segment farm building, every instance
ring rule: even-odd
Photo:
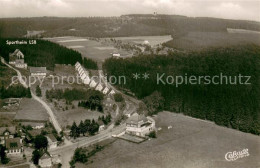
[[[48,145],[49,149],[52,149],[57,147],[57,143],[58,143],[56,138],[55,138],[53,134],[48,134],[46,137],[48,141]]]
[[[41,168],[51,168],[52,166],[52,159],[50,155],[46,153],[45,153],[40,157],[39,162],[40,163],[38,163]]]
[[[22,143],[22,139],[18,138],[9,138],[11,139],[7,139],[6,142],[6,147],[7,151],[6,149],[8,155],[18,155],[22,154],[23,150]]]
[[[155,130],[155,122],[152,118],[148,117],[143,116],[145,115],[140,115],[136,113],[135,112],[132,116],[127,119],[126,124],[126,133],[129,134],[137,136],[144,137],[150,133],[150,132]]]
[[[14,138],[14,134],[16,133],[16,129],[13,125],[12,127],[0,127],[0,144],[3,144],[1,145],[5,144],[6,140],[9,139]]]
[[[30,75],[36,77],[42,77],[42,78],[46,77],[47,73],[46,67],[30,67]]]

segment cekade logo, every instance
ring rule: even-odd
[[[234,161],[240,158],[246,157],[250,155],[249,154],[248,149],[244,149],[241,151],[236,152],[238,151],[228,152],[225,154],[225,159],[228,161]]]

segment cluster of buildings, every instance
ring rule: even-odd
[[[112,95],[115,94],[115,91],[107,86],[108,85],[102,84],[99,80],[98,82],[97,78],[92,78],[89,76],[89,72],[78,62],[75,64],[75,68],[80,77],[84,84],[89,85],[90,87],[95,89],[96,90],[100,91],[104,94],[108,94]]]
[[[24,62],[24,54],[18,49],[16,49],[13,53],[9,53],[9,64],[13,65],[18,68],[28,69],[27,68],[27,63]]]
[[[21,155],[23,152],[23,142],[22,138],[18,137],[15,137],[16,131],[16,129],[13,125],[12,127],[0,127],[0,144],[1,144],[6,147],[6,152],[8,156],[17,155]]]

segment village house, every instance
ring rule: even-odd
[[[7,139],[6,142],[6,149],[7,155],[18,155],[22,154],[23,150],[22,143],[22,139],[18,138],[9,138],[11,139]]]
[[[94,88],[95,86],[96,88],[97,83],[98,82],[94,79],[92,79],[90,83],[90,87]]]
[[[155,121],[150,117],[145,117],[144,115],[140,115],[136,113],[135,112],[132,116],[127,119],[126,124],[126,131],[124,131],[128,134],[137,136],[144,137],[150,133],[150,132],[155,130]]]
[[[15,132],[16,134],[16,129],[13,125],[12,127],[0,127],[0,144],[4,145],[7,139],[15,138],[14,137]]]
[[[40,157],[38,165],[42,168],[51,168],[52,166],[52,160],[51,156],[46,153],[45,153]]]
[[[17,48],[14,52],[9,54],[9,64],[15,64],[15,60],[18,59],[24,59],[24,54],[18,49]]]
[[[103,87],[101,83],[100,83],[96,86],[95,90],[102,91],[103,89]]]
[[[34,129],[41,129],[45,127],[45,123],[41,122],[22,122],[21,125],[26,126],[30,126]]]
[[[97,122],[99,126],[99,132],[105,130],[105,125],[103,121],[102,120],[98,120]]]
[[[53,134],[48,134],[46,137],[48,141],[48,145],[49,149],[52,149],[57,147],[58,143],[57,139],[55,138]]]
[[[27,63],[24,63],[24,59],[19,59],[15,60],[15,67],[20,68],[27,69]]]
[[[114,93],[116,92],[112,89],[109,94],[110,95],[116,94]]]
[[[46,77],[47,73],[46,67],[30,67],[30,74],[31,76],[43,78]]]
[[[109,88],[107,87],[105,87],[102,92],[104,93],[102,94],[107,94],[109,90]]]

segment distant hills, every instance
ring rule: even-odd
[[[22,37],[26,35],[28,31],[46,31],[40,35],[42,36],[47,37],[56,36],[78,36],[101,37],[135,36],[169,35],[179,37],[183,36],[189,32],[226,32],[227,28],[242,29],[260,31],[260,22],[241,20],[234,20],[200,17],[190,17],[174,15],[140,15],[136,14],[134,15],[123,15],[119,17],[98,17],[76,18],[45,17],[25,18],[0,18],[0,37]]]

